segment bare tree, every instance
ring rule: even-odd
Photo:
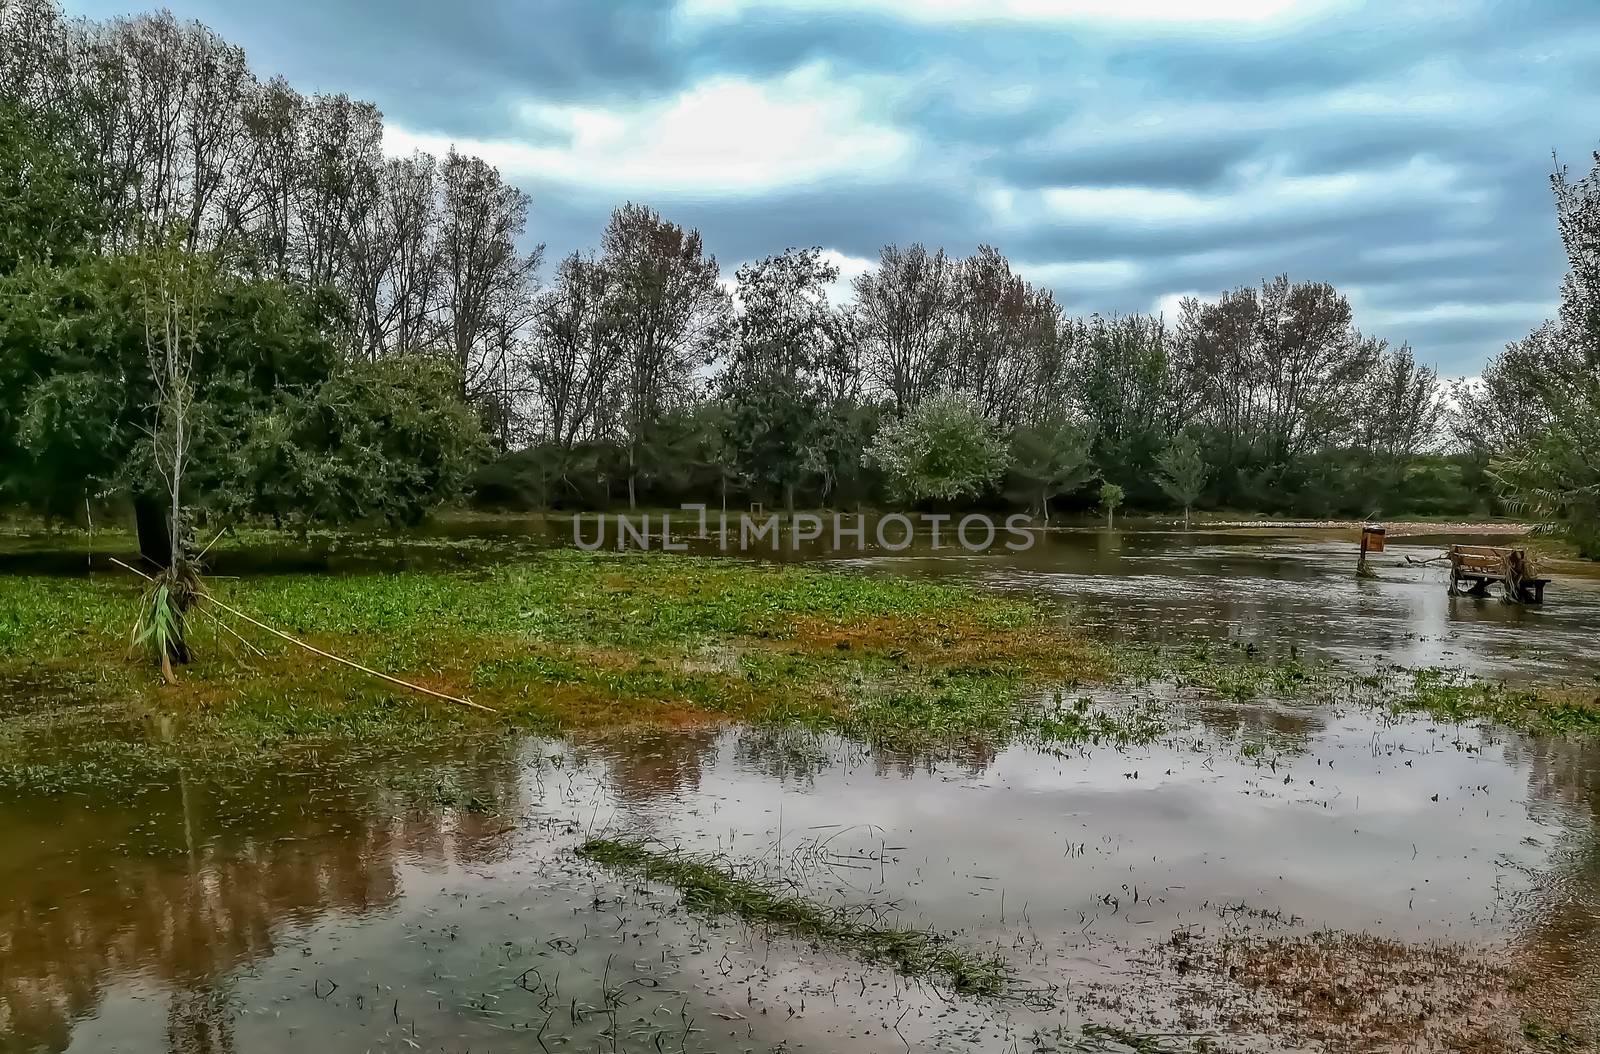
[[[1434,368],[1418,365],[1409,344],[1382,352],[1372,372],[1360,421],[1367,453],[1390,471],[1398,471],[1415,456],[1437,447],[1440,441],[1446,408],[1438,375]]]
[[[956,310],[951,386],[970,395],[986,417],[1000,428],[1009,429],[1023,421],[1029,401],[1031,384],[1038,374],[1038,364],[1057,341],[1061,318],[1051,291],[1035,287],[1013,272],[1009,262],[995,247],[983,245],[976,255],[960,263],[956,276]]]
[[[356,353],[368,359],[416,349],[427,341],[430,312],[440,284],[437,237],[436,162],[431,156],[421,153],[384,161],[377,180],[363,188],[376,199],[359,204],[354,211],[358,219],[352,231],[348,283],[357,334]]]
[[[479,159],[451,151],[442,164],[439,248],[439,288],[440,323],[444,342],[463,373],[463,395],[472,400],[501,389],[512,365],[509,358],[535,314],[537,270],[542,256],[542,246],[524,254],[516,245],[526,229],[529,201],[526,193],[505,183],[496,169]]]
[[[628,203],[613,212],[603,238],[603,263],[610,281],[607,309],[608,331],[617,342],[621,422],[628,452],[630,508],[636,507],[640,455],[666,410],[689,398],[694,370],[711,365],[719,356],[726,336],[730,308],[729,297],[720,285],[716,258],[704,254],[700,233],[669,222],[647,206]]]
[[[931,253],[918,243],[904,251],[893,245],[883,248],[878,268],[855,278],[855,317],[868,373],[875,384],[892,397],[897,412],[904,413],[926,395],[945,385],[954,342],[957,304],[956,281],[957,266],[941,249]]]
[[[1378,360],[1382,342],[1362,336],[1354,327],[1349,302],[1326,283],[1291,283],[1284,275],[1253,289],[1246,287],[1225,294],[1214,304],[1185,301],[1179,334],[1184,356],[1201,385],[1195,394],[1205,420],[1226,443],[1226,463],[1236,464],[1246,453],[1268,465],[1281,465],[1329,443],[1353,443],[1362,392]]]
[[[546,438],[559,449],[569,452],[577,441],[595,434],[608,385],[615,382],[615,358],[619,348],[607,331],[606,316],[607,278],[605,270],[593,257],[575,253],[563,260],[556,273],[553,288],[541,298],[534,348],[529,361],[534,401]]]

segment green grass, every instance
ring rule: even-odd
[[[955,993],[1000,998],[1016,991],[1014,972],[1001,957],[965,951],[941,933],[862,921],[861,913],[817,904],[740,874],[726,857],[698,857],[675,851],[654,850],[640,843],[592,838],[576,850],[580,856],[611,869],[629,873],[678,890],[689,910],[715,915],[729,915],[754,925],[769,927],[795,937],[826,942],[857,951],[869,960],[886,962],[904,975],[941,981]]]
[[[1446,670],[1429,669],[1399,672],[1400,683],[1392,689],[1380,682],[1380,696],[1395,712],[1421,712],[1450,721],[1487,720],[1525,731],[1577,738],[1600,736],[1600,685],[1581,691],[1572,687],[1562,691],[1511,686]]]
[[[210,582],[220,599],[321,647],[425,686],[493,706],[492,717],[401,689],[240,625],[265,655],[256,655],[201,616],[190,619],[198,661],[179,670],[179,684],[168,689],[148,660],[131,654],[128,631],[145,585],[132,575],[0,576],[0,785],[109,779],[106,757],[128,757],[131,772],[160,774],[173,760],[231,759],[304,746],[418,746],[483,728],[563,736],[639,724],[668,725],[727,720],[804,726],[898,749],[953,756],[976,740],[995,748],[1017,740],[1048,747],[1149,742],[1166,731],[1167,716],[1153,705],[1101,705],[1074,698],[1080,685],[1161,683],[1163,697],[1345,701],[1456,720],[1484,719],[1535,731],[1575,736],[1600,735],[1595,691],[1516,689],[1433,671],[1365,673],[1231,646],[1135,647],[1088,639],[1034,600],[949,585],[733,560],[553,550],[524,559],[465,570],[346,575],[296,574]]]

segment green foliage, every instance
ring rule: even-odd
[[[458,493],[484,450],[478,423],[461,401],[459,375],[448,365],[418,358],[343,365],[328,336],[338,305],[322,296],[307,297],[282,284],[221,275],[196,306],[192,466],[185,480],[185,502],[224,517],[260,514],[304,520],[373,517],[412,522],[433,505]],[[30,263],[0,282],[0,295],[11,308],[0,319],[0,454],[6,454],[0,488],[46,513],[80,509],[85,497],[157,492],[151,446],[157,399],[149,364],[144,293],[155,265],[151,255],[93,258],[58,269]]]
[[[45,116],[0,98],[0,275],[11,273],[25,262],[51,263],[71,259],[84,251],[98,222],[97,206],[86,197],[83,166],[51,134]]]
[[[283,414],[253,417],[241,452],[246,469],[245,509],[269,512],[286,520],[341,522],[368,519],[407,524],[419,522],[430,508],[461,493],[469,476],[488,450],[477,416],[458,397],[460,374],[453,363],[419,356],[341,365],[305,399],[287,407]]]
[[[1171,340],[1163,320],[1146,316],[1104,317],[1097,315],[1076,324],[1068,334],[1075,353],[1070,377],[1075,406],[1087,417],[1093,438],[1093,458],[1101,476],[1127,487],[1148,489],[1150,461],[1163,446],[1185,380],[1173,364]]]
[[[1038,500],[1041,513],[1048,521],[1050,514],[1050,498],[1070,494],[1094,477],[1090,437],[1079,427],[1065,422],[1052,425],[1019,428],[1012,434],[1010,450],[1010,491],[1016,495]]]
[[[134,645],[147,650],[159,660],[160,656],[170,654],[182,637],[182,614],[178,611],[174,591],[169,583],[161,581],[151,588],[142,600],[132,636]]]
[[[988,490],[1006,469],[1007,451],[981,413],[963,396],[947,392],[928,397],[902,417],[882,426],[866,456],[883,469],[889,494],[897,500],[916,501],[928,499],[950,500],[976,497]]]
[[[812,471],[825,422],[821,398],[800,380],[776,373],[749,376],[733,387],[728,396],[722,432],[733,478],[771,486],[765,497],[782,500],[786,507],[794,508],[794,491]]]
[[[1100,489],[1099,498],[1101,507],[1106,511],[1108,518],[1108,525],[1114,526],[1114,518],[1116,509],[1121,505],[1125,497],[1125,491],[1117,484],[1105,482]]]
[[[1580,180],[1570,180],[1564,168],[1552,176],[1558,224],[1571,267],[1561,289],[1560,317],[1513,346],[1485,369],[1482,387],[1464,393],[1468,436],[1502,455],[1492,461],[1492,475],[1507,491],[1512,509],[1528,513],[1566,532],[1583,554],[1600,560],[1600,154],[1596,154],[1594,168]]]
[[[1199,446],[1190,436],[1183,435],[1166,448],[1156,460],[1157,471],[1156,482],[1170,499],[1183,508],[1186,524],[1190,510],[1202,495],[1209,470]]]

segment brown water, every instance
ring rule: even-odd
[[[1159,960],[1178,932],[1206,939],[1308,934],[1325,927],[1412,942],[1447,940],[1514,964],[1538,977],[1538,999],[1560,1009],[1594,1004],[1600,948],[1600,750],[1559,740],[1277,701],[1237,706],[1177,699],[1179,731],[1148,747],[1048,754],[1020,746],[943,761],[871,751],[835,738],[765,731],[700,729],[580,744],[489,738],[443,755],[336,764],[312,755],[246,774],[194,772],[139,793],[0,800],[0,1051],[815,1051],[1124,1049],[1060,1044],[1090,1021],[1172,1031],[1190,989]],[[1560,577],[1543,611],[1445,598],[1440,571],[1382,566],[1379,582],[1352,581],[1344,542],[1064,533],[1012,562],[928,551],[851,558],[868,572],[947,576],[1052,596],[1115,633],[1221,636],[1526,674],[1542,666],[1587,671],[1600,595],[1590,580]],[[822,902],[877,906],[899,924],[934,927],[1012,960],[1036,998],[999,1003],[954,998],[848,954],[684,913],[673,894],[584,865],[570,851],[592,832],[646,837],[752,862]],[[1291,1049],[1285,1039],[1228,1036],[1229,1049]]]

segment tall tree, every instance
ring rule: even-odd
[[[1406,467],[1419,455],[1436,447],[1440,440],[1446,408],[1437,372],[1431,368],[1417,364],[1410,345],[1382,351],[1369,379],[1359,425],[1365,449],[1375,468],[1391,487],[1402,478]]]
[[[1030,385],[1037,375],[1038,365],[1058,339],[1060,312],[1050,291],[1032,285],[1012,271],[1009,261],[995,248],[984,244],[974,256],[960,263],[956,277],[956,328],[950,384],[956,390],[968,393],[987,417],[1001,429],[1013,428],[1024,418],[1030,399]]]
[[[1150,466],[1170,435],[1182,427],[1192,409],[1182,387],[1186,380],[1176,368],[1163,319],[1148,316],[1104,317],[1096,315],[1073,326],[1068,334],[1070,390],[1075,413],[1092,425],[1095,461],[1104,476],[1133,488],[1146,483]]]
[[[1161,453],[1156,462],[1158,470],[1156,481],[1169,498],[1183,508],[1185,530],[1189,530],[1191,510],[1203,492],[1209,470],[1199,445],[1191,436],[1181,435]]]
[[[1012,435],[1010,449],[1010,473],[1013,480],[1012,492],[1029,500],[1036,499],[1043,519],[1048,522],[1051,516],[1050,501],[1053,497],[1072,493],[1094,477],[1091,436],[1082,428],[1071,423],[1059,422],[1052,425],[1036,425],[1019,428]]]
[[[607,320],[608,277],[604,267],[592,256],[574,253],[560,262],[552,288],[541,297],[532,353],[529,359],[533,397],[542,436],[561,454],[569,454],[578,441],[603,431],[603,411],[616,383],[615,366],[618,349]]]
[[[838,277],[838,269],[823,259],[819,248],[791,250],[741,267],[736,274],[738,310],[729,363],[720,381],[727,408],[724,420],[726,446],[737,475],[773,485],[780,492],[786,508],[793,509],[796,488],[821,461],[819,453],[829,382],[829,365],[837,357],[839,332],[826,287]]]
[[[1250,469],[1280,477],[1310,455],[1331,446],[1354,446],[1363,402],[1361,396],[1378,362],[1383,343],[1355,330],[1349,301],[1326,283],[1292,283],[1284,275],[1255,288],[1244,287],[1225,294],[1213,305],[1186,300],[1179,329],[1180,352],[1195,382],[1192,396],[1214,444],[1213,461],[1236,474]]]
[[[636,508],[640,459],[667,411],[685,402],[691,395],[695,370],[711,365],[720,355],[726,338],[730,308],[729,298],[720,285],[716,258],[705,254],[699,232],[672,224],[647,206],[629,203],[614,211],[603,237],[603,265],[609,280],[606,310],[608,331],[617,344],[621,428],[626,442],[629,506]]]
[[[463,378],[463,394],[470,400],[482,398],[504,383],[512,353],[535,314],[537,272],[543,247],[523,254],[517,244],[526,229],[529,196],[503,181],[497,170],[477,158],[450,151],[440,168],[442,191],[439,257],[439,288],[446,341]]]
[[[892,245],[882,249],[878,268],[855,278],[855,323],[863,348],[867,372],[874,382],[892,398],[896,413],[904,414],[925,396],[947,385],[957,318],[957,265],[940,249],[931,253],[918,243],[905,250]]]
[[[1561,288],[1559,317],[1519,344],[1512,345],[1485,370],[1483,388],[1463,408],[1470,434],[1505,444],[1491,469],[1518,507],[1565,530],[1585,555],[1600,558],[1600,153],[1594,154],[1592,170],[1576,180],[1562,167],[1552,175],[1558,225],[1570,267]]]

